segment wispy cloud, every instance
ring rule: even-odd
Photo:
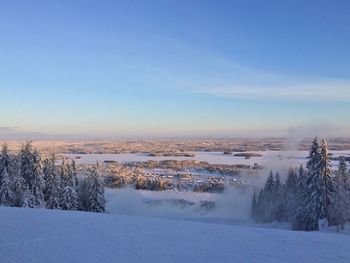
[[[272,99],[314,101],[324,100],[337,101],[350,101],[350,80],[330,79],[320,79],[311,81],[307,80],[303,81],[294,81],[289,78],[283,79],[282,77],[280,81],[275,80],[269,84],[267,80],[262,81],[262,84],[247,84],[243,83],[241,84],[237,83],[230,85],[201,88],[194,91],[197,93],[201,93],[215,96],[228,97],[247,99]]]
[[[241,98],[246,99],[275,99],[298,100],[321,100],[350,101],[350,79],[344,79],[325,76],[291,75],[283,74],[243,65],[237,61],[210,57],[209,62],[202,65],[205,69],[198,76],[194,76],[196,81],[192,83],[191,92],[216,96]],[[188,75],[188,79],[192,79]]]
[[[1,126],[0,127],[0,133],[4,133],[13,132],[16,130],[16,127]]]

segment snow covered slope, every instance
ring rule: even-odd
[[[196,222],[145,217],[58,211],[49,210],[0,207],[0,261],[5,263],[18,262],[28,263],[33,262],[97,262],[101,263],[118,262],[255,262],[350,262],[350,236],[343,234],[315,232],[311,233],[286,231],[234,225],[209,224]]]

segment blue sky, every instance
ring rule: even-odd
[[[76,0],[44,1],[29,1],[5,0],[0,2],[0,135],[6,136],[63,135],[79,137],[138,137],[205,136],[224,137],[268,135],[287,136],[294,132],[345,134],[350,131],[349,115],[350,111],[350,1],[312,1],[192,1],[188,0],[140,1],[80,1]]]

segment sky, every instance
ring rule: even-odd
[[[126,1],[52,0],[33,1],[1,0],[0,8],[0,138],[96,138],[155,137],[193,137],[292,136],[296,134],[344,136],[350,133],[350,0],[290,0],[280,1],[264,0],[221,1],[189,0],[130,0]]]

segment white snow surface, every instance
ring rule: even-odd
[[[84,212],[71,212],[54,210],[0,207],[0,262],[9,263],[29,263],[34,262],[41,263],[82,262],[86,263],[99,262],[109,263],[122,262],[203,262],[319,262],[350,262],[350,235],[331,232],[298,232],[276,229],[259,228],[252,226],[220,224],[139,216],[88,213]]]

